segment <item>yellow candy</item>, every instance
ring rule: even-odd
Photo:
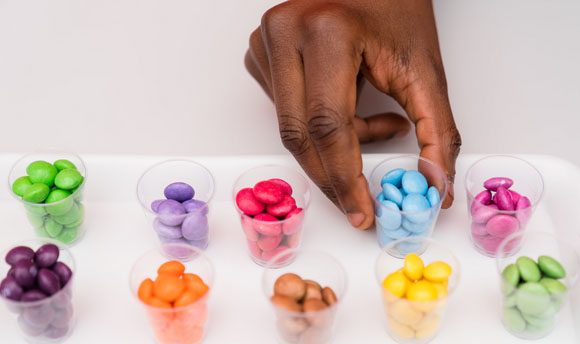
[[[422,319],[423,313],[415,308],[411,306],[409,302],[405,300],[400,300],[388,305],[386,313],[400,323],[408,326],[416,324]]]
[[[395,296],[401,298],[404,296],[411,283],[408,279],[403,273],[399,272],[395,272],[388,275],[384,280],[382,284],[384,288],[391,292]]]
[[[423,339],[432,336],[436,332],[438,328],[440,323],[440,319],[439,315],[435,314],[431,314],[426,316],[417,324],[412,328],[415,329],[415,337]]]
[[[441,283],[448,279],[449,276],[451,275],[452,269],[447,263],[441,261],[437,261],[431,263],[426,266],[423,272],[425,278],[432,282]]]
[[[424,264],[422,260],[417,254],[411,253],[406,256],[404,262],[404,273],[409,279],[413,281],[419,280],[423,277]]]
[[[408,288],[407,293],[407,299],[411,301],[432,301],[437,299],[437,290],[431,282],[425,280],[421,280],[414,283]]]
[[[408,326],[402,324],[398,322],[394,319],[392,317],[388,316],[387,318],[390,328],[398,335],[405,338],[414,338],[415,334],[415,331]]]
[[[439,299],[445,297],[447,294],[447,287],[440,283],[433,283],[433,287],[434,286],[437,293],[437,299]]]

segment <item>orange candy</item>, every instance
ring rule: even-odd
[[[174,307],[182,307],[193,303],[199,299],[200,295],[198,295],[195,291],[188,289],[186,289],[179,297],[174,303]]]
[[[172,276],[179,277],[184,274],[185,270],[185,267],[181,262],[173,260],[175,261],[169,261],[161,265],[158,270],[158,274],[161,275],[168,275]]]
[[[206,293],[209,288],[203,281],[200,277],[194,274],[189,273],[185,273],[184,275],[183,273],[183,280],[185,281],[187,289],[194,291],[198,296],[198,298],[202,296]]]
[[[140,285],[138,291],[138,296],[141,301],[145,302],[150,299],[153,295],[153,282],[150,278],[146,278]]]
[[[144,302],[151,306],[160,308],[164,308],[168,309],[172,308],[172,305],[169,303],[154,297],[151,297],[151,298],[144,300]]]
[[[181,279],[179,277],[167,275],[159,275],[155,281],[153,286],[153,290],[155,297],[167,302],[172,302],[176,300],[181,295],[185,288],[185,282]]]

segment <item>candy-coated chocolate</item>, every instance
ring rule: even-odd
[[[517,192],[513,190],[509,189],[508,192],[510,195],[514,205],[514,209],[518,202],[521,197],[521,195]]]
[[[12,186],[12,191],[18,196],[22,197],[29,186],[33,185],[28,176],[23,176],[18,178],[14,181],[14,182]]]
[[[482,205],[487,205],[491,203],[492,197],[492,193],[488,190],[484,190],[477,194],[474,198],[474,200],[471,207],[471,213],[473,214],[477,208],[481,206]]]
[[[208,236],[209,229],[208,220],[206,216],[201,213],[190,213],[184,220],[181,226],[181,231],[184,238],[188,240],[200,240]]]
[[[399,207],[395,203],[391,201],[386,200],[381,204],[385,207],[390,209],[382,209],[378,218],[378,221],[382,227],[389,230],[393,230],[399,228],[401,224],[402,218]]]
[[[520,312],[517,308],[504,308],[503,313],[503,320],[506,326],[513,331],[517,332],[521,332],[525,330],[526,326],[526,322]]]
[[[24,293],[24,289],[20,286],[14,278],[10,276],[5,277],[0,284],[0,295],[5,298],[16,301],[20,300],[23,293]]]
[[[195,196],[195,192],[192,186],[186,183],[182,182],[175,182],[166,186],[164,190],[164,195],[167,199],[171,199],[181,203],[190,200]]]
[[[26,260],[21,260],[13,266],[13,276],[16,281],[21,287],[26,288],[30,288],[35,285],[36,279],[38,272],[38,267],[32,261]]]
[[[154,296],[153,293],[153,286],[154,282],[149,278],[146,278],[148,279],[143,280],[138,289],[137,293],[140,300],[144,302]]]
[[[565,292],[567,288],[564,284],[556,279],[555,279],[548,277],[543,277],[539,282],[551,295],[558,294]]]
[[[405,215],[402,219],[402,226],[405,230],[409,231],[411,236],[427,236],[432,224],[431,222],[420,223],[416,223],[412,222],[407,219],[407,215]]]
[[[159,267],[157,271],[159,275],[168,275],[172,276],[179,277],[185,272],[185,267],[181,262],[174,260],[170,261],[168,261],[164,263]]]
[[[158,208],[162,201],[163,203],[164,199],[157,199],[159,200],[154,200],[151,204],[151,210],[156,213],[158,212]]]
[[[180,226],[169,226],[161,222],[159,218],[155,218],[153,222],[153,227],[157,234],[163,237],[171,239],[178,239],[183,237]]]
[[[560,279],[566,277],[566,272],[563,266],[555,259],[549,256],[543,255],[538,257],[538,265],[541,271],[545,276],[550,277],[554,279]]]
[[[70,161],[65,159],[58,159],[60,160],[56,160],[53,164],[57,171],[61,171],[65,169],[77,169],[76,165]]]
[[[423,196],[417,193],[413,193],[404,197],[402,204],[402,209],[404,212],[415,213],[413,214],[408,214],[404,215],[412,222],[417,223],[423,223],[429,220],[431,213],[430,211],[424,211],[430,208],[430,205],[427,199]]]
[[[269,204],[266,206],[266,210],[271,216],[281,217],[285,216],[293,210],[296,209],[296,202],[294,198],[285,194],[283,200],[276,204]]]
[[[258,239],[257,243],[259,248],[263,251],[270,251],[276,248],[281,242],[283,238],[283,235],[279,234],[281,235],[271,236],[262,236]]]
[[[244,213],[251,216],[256,215],[262,213],[265,209],[266,205],[255,198],[252,188],[244,188],[237,193],[236,198],[236,203],[239,209]]]
[[[51,164],[45,161],[36,161],[29,164],[26,170],[32,184],[41,183],[46,185],[51,188],[54,184],[54,180],[58,172],[56,168]]]
[[[206,202],[205,202],[201,200],[192,199],[186,201],[182,203],[187,213],[198,212],[200,212],[202,216],[203,215],[207,215],[209,209]]]
[[[253,189],[254,195],[257,200],[263,203],[268,204],[276,204],[282,201],[282,200],[286,194],[282,188],[278,184],[268,181],[261,181],[256,184]]]
[[[277,185],[281,188],[285,195],[291,196],[293,192],[293,190],[290,184],[283,180],[278,178],[272,178],[274,179],[269,179],[268,181]]]
[[[514,287],[518,286],[520,280],[520,276],[518,268],[515,264],[510,264],[506,266],[502,272],[502,275],[507,282]]]
[[[387,319],[388,325],[392,331],[396,333],[399,336],[410,339],[415,337],[415,331],[409,326],[400,323],[392,317],[388,315]]]
[[[396,240],[397,239],[403,238],[409,236],[410,234],[411,233],[401,227],[397,228],[399,229],[392,230],[378,229],[380,230],[384,230],[386,235],[391,238]]]
[[[402,177],[401,184],[403,189],[408,195],[413,194],[419,194],[424,196],[426,194],[428,187],[427,181],[423,175],[419,172],[415,170],[406,171]]]
[[[492,235],[500,238],[504,238],[511,234],[515,232],[519,229],[519,223],[516,218],[510,215],[497,215],[489,219],[486,225],[486,229],[488,233]]]
[[[532,282],[528,282],[521,284],[516,292],[516,304],[518,308],[522,313],[532,315],[539,315],[546,311],[551,306],[551,301],[549,293],[540,283]]]
[[[423,275],[426,279],[432,282],[441,283],[447,280],[452,273],[452,269],[450,265],[442,261],[436,261],[429,264],[424,268]]]
[[[423,313],[412,306],[411,303],[405,300],[398,300],[388,306],[387,310],[387,314],[394,318],[395,320],[404,325],[411,326],[419,323],[423,317]]]
[[[428,301],[432,301],[437,299],[437,291],[431,282],[424,280],[420,280],[412,284],[411,284],[407,291],[406,295],[408,300],[413,301],[418,301],[423,302]]]
[[[63,190],[71,190],[75,188],[81,184],[82,180],[82,176],[78,170],[74,169],[66,169],[59,171],[54,180],[54,185]]]
[[[385,199],[391,201],[396,204],[400,207],[402,203],[403,199],[403,196],[397,187],[392,184],[388,183],[386,183],[382,185],[383,189],[383,194],[385,197]]]
[[[62,216],[71,210],[74,204],[74,200],[72,198],[66,199],[72,194],[68,191],[59,189],[55,189],[50,192],[45,201],[46,205],[47,203],[46,209],[49,214],[57,216]],[[59,202],[58,204],[50,204],[52,203],[56,203]]]
[[[501,177],[495,177],[489,179],[485,181],[483,187],[491,191],[496,191],[498,187],[502,186],[506,189],[509,189],[513,184],[513,180],[509,178]]]
[[[40,290],[44,293],[48,295],[52,295],[59,291],[61,287],[59,277],[53,271],[46,268],[43,268],[39,270],[37,277],[37,284]]]
[[[415,338],[422,339],[430,337],[434,335],[438,329],[440,323],[440,319],[439,315],[434,313],[426,314],[421,321],[413,327],[415,330]]]
[[[51,267],[57,262],[60,253],[60,249],[56,245],[52,244],[46,244],[37,249],[35,253],[35,263],[41,268],[46,268]]]
[[[271,215],[265,213],[261,213],[254,217],[254,229],[259,233],[268,236],[275,236],[279,235],[282,231],[282,225],[277,218]]]
[[[497,205],[493,204],[489,204],[491,205],[477,207],[475,211],[472,215],[472,221],[476,223],[480,223],[485,224],[490,219],[496,215],[499,214]]]
[[[485,224],[478,223],[474,222],[472,222],[471,227],[471,231],[472,235],[477,236],[485,236],[489,234],[487,231]]]
[[[401,188],[401,184],[402,178],[406,171],[406,170],[402,168],[398,168],[390,171],[385,174],[382,178],[381,182],[381,186],[382,186],[386,183],[392,184],[398,188]]]
[[[530,258],[525,256],[520,256],[516,261],[516,265],[518,269],[521,279],[526,282],[539,282],[541,278],[541,274],[540,270],[538,266],[534,260]]]
[[[5,258],[6,263],[12,266],[14,266],[18,261],[22,260],[26,260],[33,261],[35,253],[32,249],[26,246],[17,246],[8,251]]]
[[[185,281],[175,276],[164,275],[160,275],[154,280],[153,290],[154,296],[159,299],[166,302],[172,302],[176,300],[181,294],[185,288]]]
[[[526,197],[522,196],[518,201],[515,208],[516,212],[516,217],[522,226],[526,224],[531,216],[532,213],[531,204],[530,200]]]
[[[246,236],[247,240],[255,242],[259,239],[259,234],[255,230],[253,224],[253,220],[252,218],[248,216],[243,214],[241,219],[242,227],[243,230]]]
[[[423,276],[424,264],[421,258],[417,254],[411,253],[405,256],[404,263],[404,267],[403,271],[408,278],[412,281],[420,280]]]
[[[439,190],[434,186],[432,186],[428,189],[426,197],[429,202],[430,206],[433,207],[437,205],[440,201],[440,197]]]
[[[35,183],[37,184],[33,184],[26,189],[23,195],[23,200],[27,202],[34,203],[42,203],[48,196],[50,192],[50,187],[45,184],[39,183]]]
[[[481,241],[482,246],[487,252],[492,253],[496,253],[497,250],[500,244],[503,239],[498,237],[492,236],[491,235],[484,238],[483,237],[482,243]]]
[[[48,296],[42,292],[41,291],[32,289],[24,293],[23,294],[20,300],[20,302],[32,302],[39,301],[44,299]]]
[[[510,194],[507,189],[500,185],[497,189],[493,199],[494,203],[497,205],[499,210],[503,210],[510,211],[514,210],[514,204]]]
[[[60,284],[63,288],[66,285],[71,278],[73,273],[71,269],[65,263],[61,262],[56,262],[52,268],[53,272],[59,277]]]
[[[287,214],[284,218],[285,221],[282,225],[283,233],[286,235],[293,235],[301,231],[302,227],[302,222],[304,218],[304,213],[302,208],[295,208]]]
[[[157,214],[160,216],[156,217],[164,224],[170,226],[178,226],[184,221],[185,217],[186,211],[182,204],[179,202],[171,199],[167,199],[160,203],[159,205]]]
[[[384,288],[385,288],[391,293],[397,297],[402,298],[405,294],[412,282],[407,278],[403,272],[395,272],[388,275],[384,280],[382,284]]]

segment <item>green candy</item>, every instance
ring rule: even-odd
[[[12,191],[18,196],[22,197],[27,189],[32,185],[32,181],[31,183],[29,176],[23,176],[15,180],[12,186]]]
[[[34,228],[43,227],[45,221],[44,216],[40,216],[33,214],[27,213],[27,218]]]
[[[540,256],[538,259],[538,264],[541,271],[548,277],[556,279],[560,279],[566,277],[566,272],[564,268],[558,261],[551,257],[547,256]]]
[[[35,216],[43,216],[47,214],[46,210],[44,205],[36,205],[24,204],[24,207],[28,215]]]
[[[63,243],[68,244],[74,240],[77,236],[78,232],[78,228],[74,227],[65,227],[62,231],[55,239]]]
[[[54,184],[54,180],[58,172],[56,168],[51,164],[45,161],[35,161],[28,165],[26,171],[30,179],[33,184],[40,183],[44,184],[50,187]]]
[[[520,276],[524,281],[529,282],[538,282],[541,278],[541,273],[539,268],[535,261],[528,257],[522,256],[517,259],[516,263]]]
[[[77,167],[71,161],[64,159],[59,159],[54,162],[54,164],[53,164],[58,171],[61,171],[65,169],[75,169],[76,171]]]
[[[51,236],[49,237],[56,237],[61,233],[64,228],[65,227],[61,224],[57,223],[52,217],[48,217],[44,225],[45,227],[46,232]]]
[[[54,180],[55,185],[61,189],[66,190],[71,190],[75,188],[81,184],[82,180],[82,175],[75,169],[64,169],[57,174]]]
[[[57,216],[61,216],[65,214],[73,207],[74,201],[72,198],[65,201],[64,200],[72,194],[68,191],[59,189],[54,189],[56,190],[51,191],[45,202],[47,204],[46,209],[49,214]],[[60,202],[60,201],[64,201],[55,205],[49,205],[52,203]]]
[[[504,307],[512,307],[516,306],[516,295],[515,293],[509,296],[504,299]]]
[[[37,227],[33,230],[35,230],[35,234],[39,237],[44,238],[48,238],[50,237],[46,231],[44,227]]]
[[[46,199],[50,192],[50,187],[45,184],[40,183],[36,184],[33,184],[28,187],[23,195],[23,200],[27,202],[34,203],[42,203]]]
[[[535,325],[531,323],[527,323],[526,330],[526,331],[531,332],[538,333],[542,333],[550,331],[553,327],[554,325],[554,321],[552,318],[552,321],[547,321],[540,323],[537,324],[539,325]]]
[[[517,309],[513,308],[504,308],[503,313],[503,318],[505,325],[515,332],[523,332],[526,328],[526,322],[521,313]]]
[[[502,274],[504,278],[511,286],[516,287],[518,286],[520,278],[520,273],[519,275],[518,267],[514,264],[509,264],[509,265],[505,267],[502,273]],[[508,288],[504,288],[504,292],[506,292],[505,289],[509,291],[513,290],[513,288]]]
[[[559,294],[566,291],[567,287],[561,282],[555,279],[547,277],[545,277],[541,279],[539,283],[547,289],[550,294]]]
[[[520,311],[525,314],[538,316],[545,312],[551,305],[551,299],[547,290],[540,283],[532,282],[528,282],[520,285],[518,290],[516,293],[516,304]]]
[[[67,213],[63,215],[59,216],[53,216],[53,219],[57,222],[63,225],[68,226],[78,221],[83,218],[83,208],[75,203],[73,205]]]

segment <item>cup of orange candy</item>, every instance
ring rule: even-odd
[[[424,237],[407,237],[390,243],[383,248],[377,259],[375,266],[375,272],[377,280],[380,286],[384,310],[386,317],[386,328],[389,335],[399,343],[420,344],[430,342],[437,334],[443,322],[449,298],[455,289],[459,281],[460,270],[458,260],[450,250],[430,238]],[[420,248],[416,253],[410,253],[400,248],[409,246]]]
[[[149,321],[157,342],[163,344],[191,344],[200,343],[204,337],[205,328],[207,320],[207,303],[213,281],[213,266],[207,257],[197,248],[183,244],[167,244],[160,248],[150,251],[141,257],[134,265],[130,274],[130,287],[132,292],[138,299],[145,309]],[[178,259],[174,256],[167,253],[176,251],[180,252]]]

